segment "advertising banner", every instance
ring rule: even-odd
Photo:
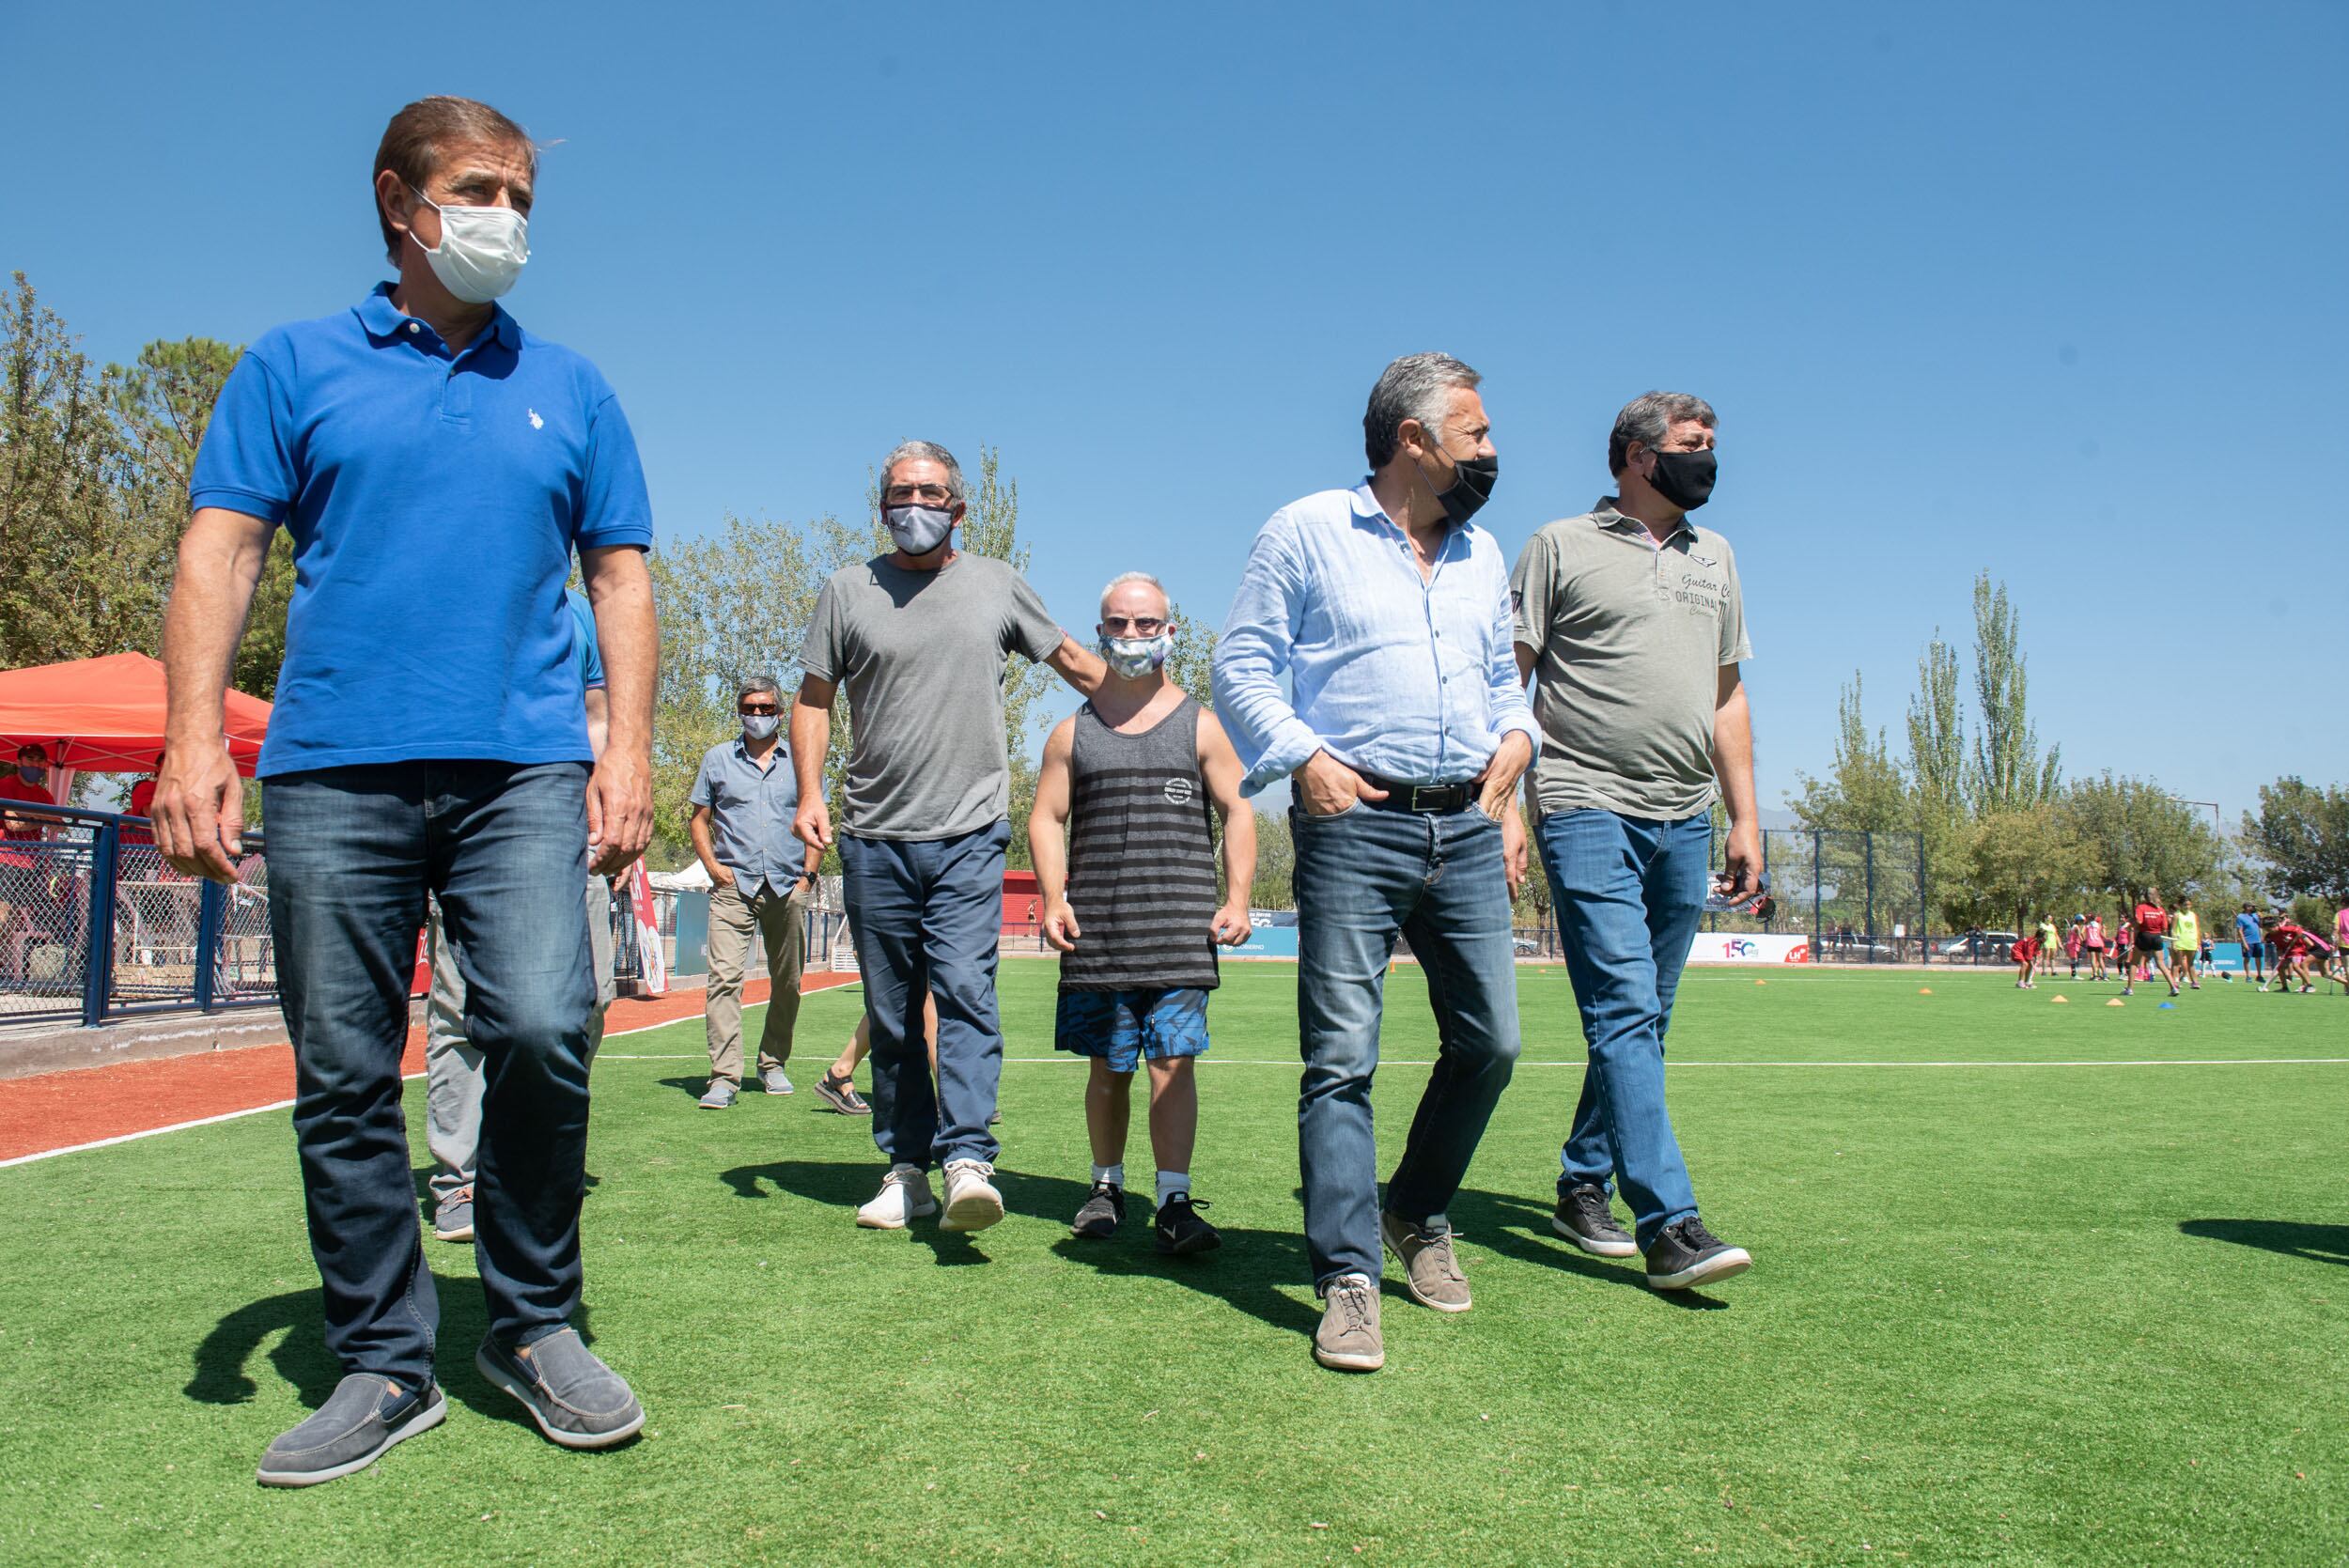
[[[1812,960],[1809,938],[1800,934],[1783,935],[1711,932],[1700,932],[1693,940],[1688,959],[1690,964],[1739,964],[1770,965],[1809,964]]]

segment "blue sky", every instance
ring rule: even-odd
[[[1037,582],[1065,622],[1088,627],[1097,584],[1123,568],[1155,569],[1192,613],[1220,621],[1252,532],[1287,499],[1359,477],[1361,400],[1387,358],[1439,347],[1482,369],[1503,467],[1487,521],[1511,555],[1543,520],[1586,509],[1607,486],[1603,442],[1615,408],[1651,386],[1701,392],[1720,411],[1721,483],[1704,518],[1736,543],[1748,590],[1764,800],[1828,758],[1838,682],[1864,671],[1872,720],[1898,731],[1919,649],[1937,626],[1966,645],[1974,571],[2003,577],[2023,614],[2039,726],[2075,769],[2140,772],[2234,814],[2279,772],[2349,781],[2329,644],[2341,615],[2344,202],[2349,9],[2337,5],[1142,7],[905,5],[712,10],[576,4],[548,8],[39,7],[11,19],[11,92],[0,101],[0,268],[23,268],[100,358],[127,358],[148,338],[202,334],[234,341],[355,301],[382,272],[366,179],[384,118],[433,90],[485,97],[547,140],[529,273],[508,304],[535,330],[588,352],[618,386],[640,437],[662,530],[698,533],[726,512],[792,518],[861,509],[867,465],[903,435],[1000,449],[1019,485]],[[2282,703],[2246,656],[2316,682]]]

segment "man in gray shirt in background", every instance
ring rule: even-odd
[[[1675,1290],[1742,1273],[1751,1260],[1704,1229],[1664,1100],[1663,1046],[1676,989],[1707,893],[1712,802],[1723,796],[1729,818],[1724,883],[1731,898],[1755,896],[1760,871],[1750,718],[1738,663],[1750,656],[1735,558],[1724,537],[1688,520],[1710,496],[1716,473],[1714,410],[1694,396],[1650,392],[1620,411],[1608,454],[1620,490],[1584,515],[1546,524],[1525,546],[1513,575],[1518,674],[1539,674],[1533,711],[1544,739],[1532,778],[1538,842],[1590,1055],[1579,1100],[1563,1154],[1553,1230],[1596,1256],[1644,1254],[1649,1286]],[[1637,1224],[1636,1239],[1614,1223],[1607,1194],[1616,1177]]]
[[[875,1141],[891,1165],[878,1195],[857,1211],[859,1225],[895,1230],[939,1210],[926,1177],[934,1159],[942,1160],[946,1182],[945,1231],[982,1230],[1003,1218],[1003,1199],[990,1181],[998,1145],[987,1128],[996,1102],[1003,1049],[995,987],[1009,802],[1009,767],[1002,695],[1008,654],[1046,662],[1087,697],[1104,676],[1103,662],[1063,632],[1032,587],[1004,562],[955,550],[952,533],[966,513],[964,475],[950,452],[926,442],[906,442],[880,465],[883,516],[895,551],[837,571],[821,591],[801,655],[803,675],[790,726],[801,799],[793,828],[803,842],[819,849],[834,843],[822,776],[835,693],[846,685],[853,728],[838,849],[870,1025]],[[932,1086],[924,1043],[924,996],[936,999],[938,1081]]]

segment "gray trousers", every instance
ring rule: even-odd
[[[455,946],[443,931],[438,901],[432,901],[428,930],[431,978],[427,1022],[428,1145],[436,1166],[429,1184],[436,1204],[473,1184],[485,1087],[484,1053],[470,1043],[465,1029],[466,988],[457,961]],[[584,908],[597,977],[597,1002],[588,1029],[587,1057],[590,1064],[602,1038],[605,1010],[615,997],[615,949],[611,920],[612,895],[608,879],[591,873],[586,880]]]
[[[708,945],[709,970],[706,996],[706,1032],[713,1077],[740,1086],[744,1062],[741,994],[754,929],[763,938],[770,994],[759,1044],[757,1066],[761,1074],[782,1067],[790,1055],[801,997],[800,983],[804,966],[806,897],[793,883],[787,894],[768,887],[749,896],[737,886],[711,889]]]

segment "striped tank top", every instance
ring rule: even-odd
[[[1067,897],[1081,933],[1075,952],[1060,956],[1061,991],[1214,988],[1220,982],[1211,925],[1218,900],[1212,811],[1197,759],[1199,705],[1187,695],[1174,711],[1146,732],[1122,735],[1101,720],[1089,703],[1074,717]]]

